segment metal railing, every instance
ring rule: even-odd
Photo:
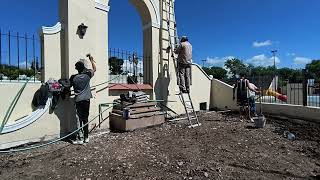
[[[21,34],[18,32],[14,32],[10,31],[4,32],[0,30],[0,82],[24,82],[28,79],[33,82],[40,81],[41,77],[41,72],[42,66],[40,58],[40,40],[35,35]]]
[[[137,83],[138,84],[143,84],[148,77],[147,78],[148,72],[145,71],[144,67],[145,65],[150,63],[151,61],[151,57],[146,55],[139,55],[138,53],[119,49],[111,48],[109,50],[109,57],[108,61],[109,67],[109,77],[110,83],[116,83],[133,84]],[[120,78],[114,78],[119,76],[120,74]]]

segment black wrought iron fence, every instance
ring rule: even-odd
[[[139,54],[135,52],[118,49],[113,48],[109,48],[109,57],[108,61],[109,67],[109,77],[110,83],[118,83],[133,84],[137,83],[139,84],[143,84],[148,77],[147,77],[149,73],[145,71],[143,70],[145,70],[144,66],[145,66],[151,62],[151,57],[147,55],[139,55]]]
[[[293,75],[289,76],[279,74],[275,76],[272,75],[268,76],[256,76],[248,77],[249,81],[262,90],[261,98],[262,102],[299,105],[308,106],[320,107],[320,82],[313,79],[309,79],[307,74],[302,70],[295,70]],[[255,97],[259,100],[260,96],[258,95]]]
[[[256,94],[256,99],[263,102],[268,103],[287,104],[309,106],[316,107],[320,107],[320,78],[311,78],[315,76],[311,76],[305,69],[288,69],[287,73],[284,73],[284,71],[280,71],[274,75],[275,74],[267,75],[256,75],[247,77],[247,79],[257,87],[262,90],[261,96]],[[237,79],[235,78],[228,78],[221,80],[232,86],[234,85]]]
[[[40,58],[40,41],[38,37],[34,35],[22,34],[18,32],[14,32],[10,31],[4,32],[0,30],[0,82],[22,82],[28,79],[31,81],[41,81],[41,72],[42,66]]]

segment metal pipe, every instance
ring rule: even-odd
[[[11,66],[11,43],[10,45],[11,41],[10,30],[8,33],[8,52],[9,50],[8,54],[9,52],[8,57],[9,63],[9,67]],[[11,83],[12,76],[11,72],[11,68],[9,68],[9,69],[10,81]]]
[[[25,63],[26,67],[26,71],[28,68],[28,64],[27,66],[28,62],[28,37],[26,32],[25,37],[25,61],[26,65]]]
[[[2,68],[2,33],[0,28],[0,68]]]
[[[19,34],[17,31],[17,53],[18,67],[18,81],[20,81],[20,77],[19,79],[20,75],[20,54],[19,39]]]

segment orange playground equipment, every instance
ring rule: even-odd
[[[266,95],[271,96],[273,96],[282,101],[285,102],[287,101],[287,96],[285,95],[283,95],[270,89],[269,88],[266,92]]]

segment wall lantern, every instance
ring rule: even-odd
[[[82,23],[78,26],[77,33],[79,35],[80,39],[84,39],[83,38],[86,33],[86,29],[87,31],[88,26],[87,26]]]

